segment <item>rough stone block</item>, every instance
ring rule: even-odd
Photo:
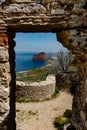
[[[0,46],[8,46],[8,36],[5,34],[0,34]],[[2,29],[4,29],[3,27]]]
[[[9,108],[8,103],[2,102],[0,102],[0,113],[4,114],[5,113],[9,110]]]
[[[6,86],[0,85],[0,102],[7,99],[9,95],[10,91],[9,89],[11,89],[9,87],[7,88],[4,87]]]
[[[54,14],[59,15],[63,15],[64,14],[64,10],[62,9],[52,9],[51,12],[52,16],[53,14],[56,15]]]
[[[3,62],[7,62],[9,60],[9,56],[8,51],[5,47],[1,47],[0,45],[0,61]]]
[[[0,63],[0,77],[6,77],[6,76],[10,71],[10,69],[9,62],[5,62],[7,63]]]

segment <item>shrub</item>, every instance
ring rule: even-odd
[[[71,122],[70,121],[68,118],[65,118],[61,116],[60,117],[56,117],[54,120],[54,124],[57,129],[59,130],[63,130],[64,125]]]
[[[60,90],[65,88],[69,88],[71,84],[70,77],[69,79],[69,74],[67,73],[60,73],[56,75],[56,84]]]
[[[65,124],[66,124],[70,123],[71,113],[72,115],[71,110],[68,110],[68,109],[64,112],[63,116],[60,116],[55,118],[53,123],[55,127],[59,130],[63,130]]]
[[[55,92],[56,94],[59,93],[59,89],[56,85],[55,87]]]
[[[70,89],[71,94],[74,95],[75,95],[76,89],[76,84],[72,83]]]
[[[69,118],[71,117],[72,113],[72,111],[67,109],[64,113],[63,116]]]

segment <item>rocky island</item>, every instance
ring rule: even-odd
[[[32,60],[37,61],[44,61],[48,59],[48,55],[44,52],[41,52],[33,56]]]

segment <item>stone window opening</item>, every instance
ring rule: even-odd
[[[15,53],[14,49],[15,45],[14,36],[15,38],[15,33],[20,32],[32,32],[33,29],[33,33],[34,32],[40,32],[41,29],[42,31],[44,27],[37,29],[36,28],[36,27],[32,29],[32,27],[30,29],[28,25],[28,27],[27,30],[20,27],[18,28],[17,26],[15,29],[14,25],[12,29],[8,28],[6,31],[6,28],[1,28],[0,33],[0,47],[1,51],[0,55],[1,73],[0,77],[2,88],[2,93],[5,89],[7,94],[7,97],[3,97],[3,101],[0,105],[5,104],[4,109],[4,114],[2,110],[1,113],[1,118],[0,129],[3,130],[16,130],[15,113],[15,88],[16,84],[15,65]],[[83,122],[85,122],[85,118],[84,118],[83,114],[86,113],[86,109],[83,108],[87,105],[85,105],[86,103],[84,102],[85,104],[83,104],[83,99],[85,99],[86,95],[86,87],[87,67],[86,56],[87,56],[85,52],[86,52],[86,48],[84,47],[86,44],[86,33],[87,33],[85,29],[74,29],[54,31],[50,30],[53,28],[49,28],[50,31],[52,32],[56,32],[57,40],[59,41],[74,54],[76,55],[74,65],[78,67],[79,69],[79,80],[76,93],[78,93],[73,99],[72,115],[72,119],[73,126],[77,126],[80,128],[78,129],[84,128],[84,130],[85,130],[85,126],[86,127]],[[85,43],[78,46],[79,40]],[[74,111],[80,108],[81,108],[81,113],[78,112],[80,111]],[[80,122],[80,126],[78,125],[78,119]],[[45,28],[45,31],[47,31],[47,28]],[[82,91],[83,92],[85,93],[83,95]],[[4,106],[0,107],[3,108],[3,107]],[[79,108],[77,107],[78,105],[79,107]],[[72,41],[71,43],[69,42]],[[3,71],[4,69],[4,73]],[[81,92],[80,90],[81,88]],[[79,96],[77,95],[79,94]],[[77,120],[75,120],[76,118]],[[5,39],[7,40],[4,40]],[[81,53],[82,52],[84,53]],[[79,93],[78,92],[79,90]],[[81,95],[82,94],[82,97]],[[80,98],[81,97],[83,98]]]
[[[27,95],[31,95],[31,93],[30,91],[22,92],[23,89],[20,88],[23,88],[19,86],[21,86],[20,83],[23,84],[25,83],[23,82],[28,82],[27,85],[28,86],[33,86],[32,85],[32,82],[31,85],[28,83],[33,81],[31,81],[31,79],[35,80],[33,82],[37,82],[37,87],[38,85],[38,80],[39,82],[43,80],[44,81],[49,78],[45,78],[48,77],[48,74],[53,75],[55,75],[55,83],[53,83],[54,81],[54,77],[52,83],[49,84],[55,84],[55,85],[51,85],[53,91],[51,90],[51,93],[53,93],[48,95],[50,96],[55,92],[56,81],[56,74],[58,69],[56,68],[58,67],[57,62],[59,62],[55,60],[57,60],[57,53],[60,53],[61,49],[63,51],[68,51],[67,49],[62,46],[63,45],[59,43],[56,38],[56,34],[50,33],[45,33],[39,32],[41,33],[16,33],[17,37],[16,35],[17,38],[14,39],[16,43],[15,54],[15,63],[16,63],[15,67],[15,71],[20,73],[16,73],[16,77],[17,81],[16,84],[17,85],[19,89],[16,88],[17,92],[20,96],[22,99],[22,97],[26,92],[27,94]],[[42,70],[43,75],[42,73],[43,79],[41,76],[36,78],[36,80],[31,77],[32,76],[26,76],[30,74],[29,73],[28,70],[35,69],[35,68],[37,69],[42,67],[46,67],[46,64],[50,64],[52,63],[46,63],[51,61],[53,58],[54,60],[52,64],[51,67],[49,67],[45,68],[45,72]],[[47,55],[48,57],[48,59],[39,63],[40,64],[39,66],[37,61],[33,61],[32,59],[35,54],[41,54],[39,53],[43,53]],[[39,99],[39,95],[36,99],[32,97],[30,100],[40,100],[47,98],[48,98],[44,91],[44,96]],[[31,59],[29,59],[29,56],[32,55]],[[38,89],[36,94],[40,93],[42,92],[38,92]],[[33,66],[37,66],[33,68],[32,68]],[[49,85],[46,82],[47,86]],[[40,75],[39,72],[38,75]],[[25,87],[26,87],[26,85],[24,85]],[[48,91],[49,93],[50,91],[50,90]],[[53,72],[50,71],[52,70]],[[22,73],[24,72],[25,74]],[[41,39],[40,37],[41,35]],[[41,71],[40,69],[39,71]],[[21,73],[21,77],[20,75]],[[24,74],[25,76],[23,76]],[[43,86],[42,84],[41,86]],[[41,88],[37,88],[39,89]],[[19,91],[20,89],[20,93]],[[26,95],[24,96],[26,97]],[[23,37],[25,38],[22,38]],[[22,39],[24,40],[21,40]],[[49,59],[50,57],[50,60]],[[30,81],[29,80],[30,78]],[[28,96],[27,97],[28,99]]]
[[[78,67],[78,83],[76,87],[76,92],[73,98],[72,110],[72,114],[71,121],[73,126],[78,130],[83,130],[81,129],[87,130],[87,0],[33,0],[0,0],[0,129],[3,130],[16,130],[15,115],[15,87],[16,83],[15,66],[15,53],[14,49],[15,43],[14,38],[16,33],[19,32],[52,32],[56,33],[57,40],[62,43],[64,47],[65,47],[71,52],[75,55],[75,60],[73,64],[74,66]]]
[[[50,92],[49,93],[51,93],[52,96],[55,90],[55,88],[51,88],[51,91],[49,90]],[[62,47],[62,45],[59,45],[59,46],[61,46],[60,48],[60,50],[57,51],[60,51],[61,49],[63,49],[63,51],[67,51],[67,49],[63,47]],[[42,99],[39,99],[39,100],[45,99],[45,98],[48,98],[45,93],[45,96],[43,95],[43,97],[40,97],[38,96],[39,98],[42,98]],[[38,99],[37,98],[35,99],[35,98],[33,98],[33,95],[31,100],[35,100],[36,101],[37,100],[38,101]],[[20,44],[14,39],[16,43],[16,46],[17,46],[17,44]],[[24,99],[20,98],[19,100],[21,100],[22,101]],[[58,41],[57,41],[57,46],[58,46],[58,44],[60,44],[60,43],[58,43]],[[27,41],[25,41],[25,46],[26,46],[26,43]],[[15,50],[15,55],[16,55],[16,50]],[[24,36],[26,35],[26,33],[22,33],[25,34]],[[29,90],[30,91],[30,94],[32,90]],[[42,34],[44,38],[44,34]],[[56,34],[55,34],[55,38],[56,38]],[[15,59],[15,63],[17,64]],[[36,33],[32,34],[35,35]],[[37,44],[37,43],[34,43],[34,44]],[[37,89],[37,92],[39,93]],[[26,93],[26,92],[23,92],[23,93]],[[56,51],[53,52],[55,53]],[[18,34],[16,33],[16,35]],[[20,86],[19,84],[18,86]],[[17,103],[15,102],[15,104]],[[23,35],[22,35],[23,38]],[[22,45],[22,42],[21,45]],[[50,46],[50,43],[49,43]],[[28,94],[28,91],[27,91]],[[16,109],[15,112],[16,112]],[[50,41],[50,39],[49,40]],[[18,89],[16,88],[16,89]],[[21,90],[20,91],[21,92]],[[47,92],[47,90],[46,91]],[[23,96],[23,94],[22,95]],[[17,124],[17,122],[16,123]],[[47,34],[47,33],[46,33]],[[21,34],[20,34],[21,35]],[[16,36],[15,36],[16,37]],[[56,39],[57,40],[57,39]],[[38,41],[38,40],[37,40]],[[42,44],[42,43],[41,43]],[[55,44],[55,43],[54,43]],[[14,48],[15,49],[15,48]],[[24,50],[23,50],[24,51]],[[37,50],[36,51],[37,51]],[[51,51],[51,50],[50,50]],[[20,67],[21,67],[21,66]],[[53,83],[52,83],[53,84]],[[19,89],[20,89],[20,88]],[[40,88],[39,88],[40,89]],[[18,92],[17,92],[18,93]],[[20,94],[19,94],[20,95]],[[50,95],[50,94],[49,94]]]

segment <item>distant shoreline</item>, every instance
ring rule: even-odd
[[[43,67],[47,66],[52,64],[52,62],[56,61],[52,59],[51,57],[55,57],[55,53],[53,56],[53,53],[50,53],[49,55],[50,59],[49,59],[46,61],[33,61],[32,58],[36,53],[34,52],[35,53],[31,52],[25,52],[21,53],[23,52],[20,52],[16,53],[16,61],[15,59],[16,65],[16,70],[15,71],[17,72],[30,70]]]
[[[44,66],[32,69],[30,69],[22,71],[16,72],[17,73],[25,73],[29,71],[41,69],[46,69],[47,68],[54,67],[54,63],[56,66],[57,62],[56,61],[58,60],[49,59],[48,60]]]
[[[16,61],[16,67],[15,71],[18,72],[28,70],[39,68],[46,65],[46,62],[36,61],[38,62],[33,61],[32,59],[33,55],[37,54],[36,53],[32,53],[28,52],[30,53],[16,53],[16,58],[15,63]]]

